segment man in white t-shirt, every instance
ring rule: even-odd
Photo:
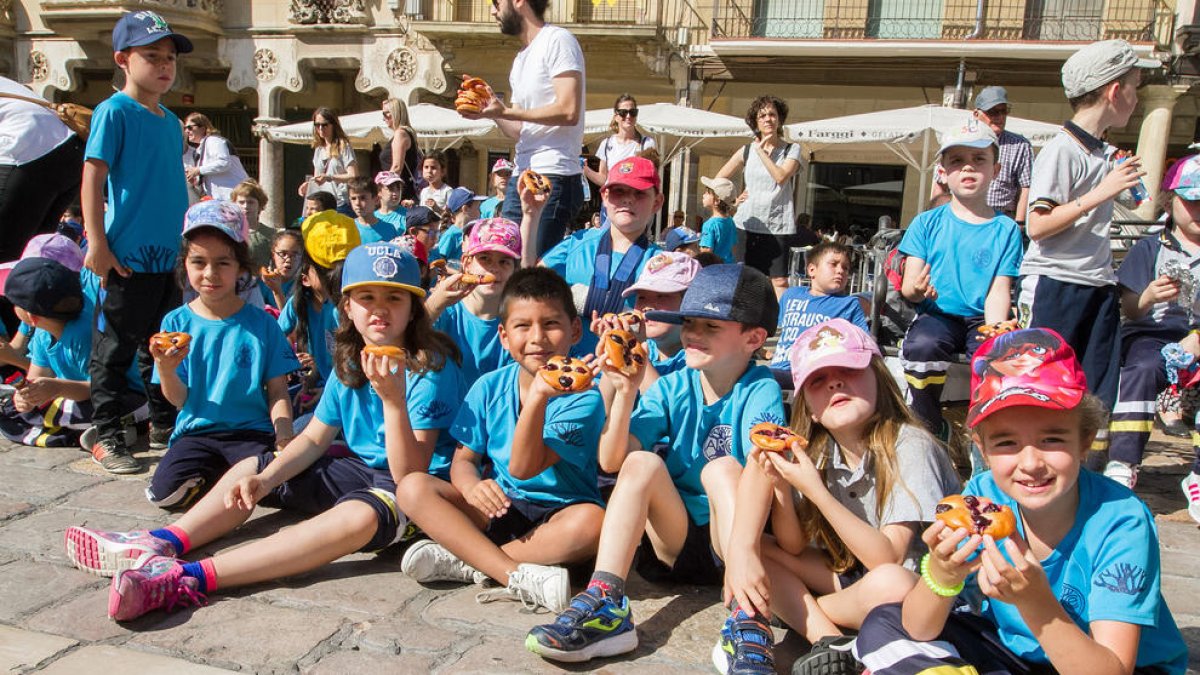
[[[579,158],[583,142],[585,86],[585,67],[582,51],[576,38],[564,28],[546,24],[543,18],[549,0],[494,0],[491,11],[503,34],[520,37],[524,45],[514,61],[510,73],[511,105],[506,105],[494,95],[479,116],[493,119],[505,134],[516,141],[515,175],[529,168],[549,179],[552,189],[542,214],[536,240],[539,257],[564,238],[567,227],[579,213],[583,200],[582,169]],[[517,189],[519,181],[513,179],[509,184],[501,215],[516,222],[521,221],[521,204]]]

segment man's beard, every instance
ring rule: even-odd
[[[520,36],[522,23],[518,14],[509,6],[503,9],[498,13],[497,18],[501,32],[506,35],[513,36]]]

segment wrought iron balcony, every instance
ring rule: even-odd
[[[665,40],[679,44],[696,44],[706,42],[710,31],[710,10],[702,13],[697,10],[696,0],[563,0],[550,3],[546,15],[547,22],[566,25],[607,26],[655,29]],[[490,14],[491,0],[402,0],[402,11],[412,19],[444,23],[478,23],[495,24]],[[708,4],[703,0],[699,0],[699,4]]]
[[[961,40],[975,31],[977,0],[721,0],[713,19],[713,39],[759,37],[794,39],[834,39]],[[1164,46],[1170,43],[1174,20],[1173,9],[1163,0],[991,0],[985,3],[983,29],[978,40],[1021,41],[1035,40],[1081,42],[1115,38]]]

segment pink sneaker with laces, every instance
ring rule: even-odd
[[[129,621],[155,609],[173,610],[176,606],[198,606],[206,603],[206,597],[198,591],[198,580],[183,575],[182,563],[174,558],[147,553],[138,559],[134,567],[120,572],[113,577],[108,606],[109,617],[116,621]]]
[[[72,526],[67,529],[64,536],[67,556],[78,569],[107,578],[134,566],[137,560],[146,553],[152,553],[160,556],[175,557],[178,553],[169,542],[152,536],[145,529],[126,532],[112,532],[89,529],[84,527]]]

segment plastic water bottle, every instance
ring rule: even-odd
[[[591,198],[590,183],[586,175],[581,173],[581,177],[583,189],[583,202],[589,202]],[[586,168],[587,159],[581,156],[579,160],[581,168]]]
[[[1131,200],[1135,206],[1139,206],[1148,199],[1148,192],[1143,181],[1139,179],[1138,183],[1128,190]],[[1118,165],[1128,160],[1131,155],[1126,151],[1118,151],[1116,158]]]

